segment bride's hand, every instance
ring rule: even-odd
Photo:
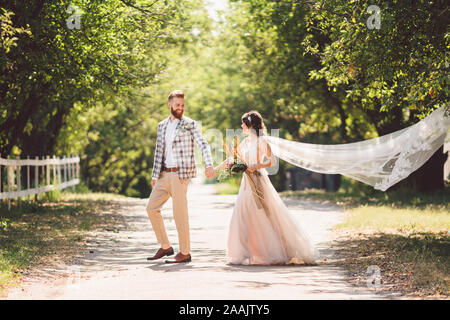
[[[252,173],[258,169],[258,166],[256,165],[250,165],[247,169],[248,172],[251,173]]]
[[[217,171],[221,169],[225,168],[228,162],[227,163],[227,159],[223,161],[220,165],[215,168],[213,168]]]

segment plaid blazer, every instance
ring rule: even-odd
[[[196,121],[184,115],[179,122],[175,130],[175,134],[172,146],[172,150],[173,158],[179,169],[177,172],[180,179],[191,178],[196,177],[196,168],[194,156],[194,141],[201,149],[205,163],[205,167],[213,166],[213,164],[210,147],[209,145],[202,135],[199,129]],[[165,136],[167,126],[170,120],[170,116],[158,123],[156,146],[153,165],[152,179],[158,179],[160,174],[163,170],[165,151]]]

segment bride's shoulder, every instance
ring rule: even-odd
[[[241,144],[245,144],[251,146],[256,146],[257,144],[259,145],[268,144],[263,136],[257,137],[250,137],[248,136],[242,140]]]
[[[267,144],[266,136],[262,135],[264,136],[260,136],[256,139],[259,145],[263,145]]]

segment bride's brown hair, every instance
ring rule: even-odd
[[[266,127],[264,123],[263,119],[259,112],[255,110],[253,110],[244,114],[241,118],[242,122],[244,122],[247,127],[252,129],[255,130],[256,134],[259,138],[260,135],[266,135]]]

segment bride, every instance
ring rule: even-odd
[[[261,115],[256,111],[251,111],[242,115],[242,123],[243,133],[247,136],[238,147],[237,152],[241,160],[245,162],[248,168],[243,175],[237,199],[234,208],[229,228],[227,252],[229,264],[254,265],[291,264],[315,264],[316,256],[315,249],[308,235],[300,228],[289,214],[287,208],[279,196],[272,184],[265,169],[274,165],[276,160],[269,145],[265,140],[265,126]],[[214,170],[220,169],[227,165],[226,160]]]
[[[316,259],[315,249],[309,238],[290,216],[286,207],[269,180],[266,169],[276,163],[275,156],[299,167],[312,171],[328,174],[340,174],[370,185],[383,192],[419,168],[446,142],[450,142],[450,105],[443,105],[417,123],[392,133],[364,141],[333,145],[311,144],[287,140],[267,135],[262,117],[257,111],[251,111],[242,115],[242,129],[247,136],[238,148],[237,153],[248,167],[243,176],[230,224],[229,230],[227,255],[231,264],[284,264],[288,263],[303,264],[314,264]],[[226,160],[215,170],[228,166]]]

